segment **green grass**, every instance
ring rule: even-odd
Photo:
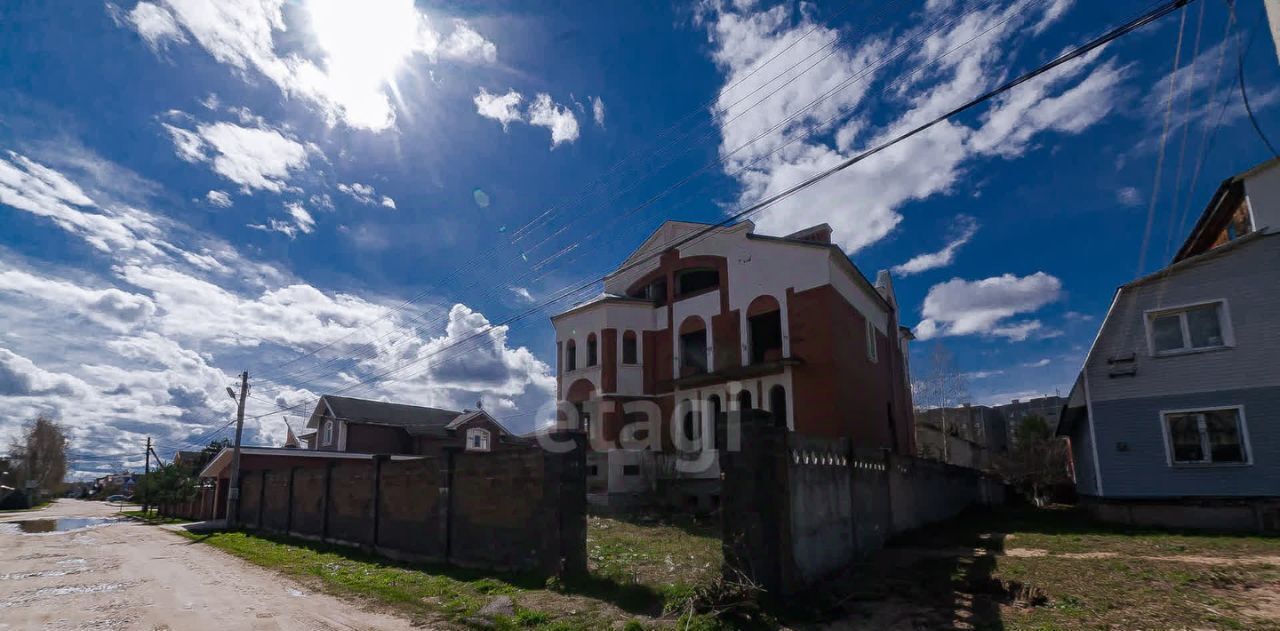
[[[125,516],[136,520],[155,525],[166,524],[174,524],[189,523],[193,520],[174,517],[161,516],[154,511],[131,510],[120,513]]]
[[[1242,535],[1208,534],[1128,528],[1099,524],[1077,509],[1053,508],[1049,509],[1016,509],[972,514],[899,538],[890,549],[859,567],[843,592],[855,594],[844,609],[867,621],[895,608],[927,626],[947,626],[962,620],[976,629],[1280,629],[1280,618],[1253,610],[1260,589],[1280,594],[1280,565],[1251,562],[1250,557],[1280,557],[1280,538]]]
[[[633,623],[629,628],[662,628],[675,626],[677,614],[662,615],[674,599],[684,598],[693,591],[693,583],[719,574],[719,541],[710,534],[709,526],[691,523],[640,525],[617,520],[592,517],[587,531],[591,570],[589,577],[561,583],[528,576],[478,572],[443,566],[406,564],[370,555],[348,547],[236,531],[207,534],[180,533],[195,542],[209,545],[294,578],[320,590],[362,601],[374,607],[389,608],[427,626],[452,625],[464,627],[495,595],[511,596],[516,606],[515,616],[495,618],[491,623],[499,629],[535,629],[552,630],[597,629]],[[690,628],[699,628],[702,618],[696,618]]]

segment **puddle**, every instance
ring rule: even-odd
[[[57,518],[55,519],[38,519],[7,522],[9,525],[16,526],[19,531],[25,534],[35,534],[72,531],[121,521],[115,518]]]

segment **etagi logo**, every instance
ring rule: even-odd
[[[715,462],[717,449],[737,453],[741,448],[741,428],[739,410],[736,402],[731,400],[729,410],[722,409],[718,399],[684,399],[667,414],[652,400],[618,402],[595,397],[579,403],[564,401],[548,404],[539,410],[539,418],[556,418],[555,422],[534,436],[543,449],[555,453],[566,453],[576,448],[577,442],[568,432],[583,432],[592,450],[599,452],[619,449],[677,456],[674,460],[675,471],[682,473],[699,473],[707,471]],[[616,439],[606,439],[604,431],[606,417],[621,423]]]

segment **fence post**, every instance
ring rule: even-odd
[[[384,461],[389,460],[390,456],[383,454],[373,455],[372,465],[373,473],[372,478],[371,511],[372,511],[371,522],[370,545],[376,549],[378,544],[379,530],[380,503],[381,489],[381,473]]]
[[[327,541],[329,537],[329,512],[331,485],[333,470],[335,462],[331,460],[326,464],[324,484],[324,487],[321,499],[322,526],[321,533],[321,541]]]
[[[554,445],[572,441],[574,449],[565,453],[543,452],[545,472],[544,486],[555,485],[547,491],[555,497],[559,531],[555,547],[556,552],[550,560],[555,567],[543,568],[563,577],[578,577],[587,575],[586,530],[586,459],[587,437],[582,431],[573,430],[558,432],[552,439]]]
[[[454,460],[457,452],[457,447],[446,446],[443,450],[443,465],[441,473],[441,484],[439,492],[438,504],[440,508],[441,531],[443,535],[443,563],[450,564],[452,553],[452,516],[453,512],[452,499],[452,490],[455,464]]]
[[[722,513],[724,572],[729,579],[739,572],[759,584],[775,599],[786,597],[794,570],[790,537],[789,462],[790,456],[784,428],[773,427],[771,415],[760,411],[729,412],[727,422],[738,421],[741,434],[740,449],[736,451],[725,449],[720,452],[722,476]]]
[[[284,531],[286,535],[292,531],[294,498],[294,484],[297,467],[291,467],[289,473],[287,492],[286,522]]]

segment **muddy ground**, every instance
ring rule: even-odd
[[[296,583],[205,546],[201,546],[162,529],[125,520],[71,531],[25,534],[12,521],[68,517],[113,517],[119,509],[99,502],[60,500],[44,510],[0,516],[0,631],[36,629],[55,630],[240,631],[371,629],[391,631],[413,629],[408,621],[378,613],[364,611],[350,603],[311,591]]]

